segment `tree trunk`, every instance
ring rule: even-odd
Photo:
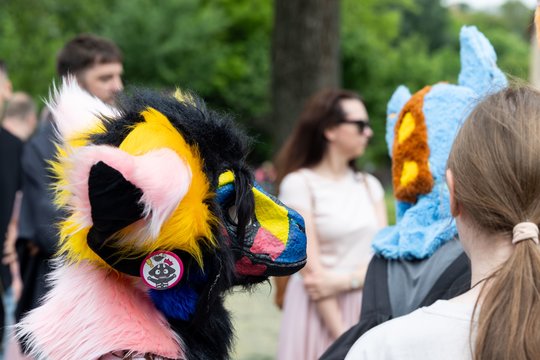
[[[274,26],[272,44],[272,125],[274,140],[274,150],[278,149],[289,134],[299,114],[306,99],[320,89],[330,87],[338,87],[340,83],[340,58],[339,54],[340,34],[340,0],[274,0]]]

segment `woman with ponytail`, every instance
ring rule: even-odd
[[[540,253],[538,225],[540,221],[540,93],[528,87],[515,87],[505,89],[488,97],[479,103],[462,127],[453,145],[448,162],[447,181],[451,196],[451,208],[457,224],[460,240],[471,262],[471,290],[451,300],[440,300],[428,307],[422,308],[408,315],[388,322],[369,331],[354,344],[346,359],[450,359],[503,360],[540,359]]]

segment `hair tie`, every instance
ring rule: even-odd
[[[515,244],[521,241],[526,240],[533,240],[537,244],[539,244],[539,230],[538,226],[534,223],[530,222],[522,222],[514,226],[513,230],[513,234],[512,243]]]

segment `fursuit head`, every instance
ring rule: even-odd
[[[426,86],[413,94],[406,86],[397,87],[387,106],[386,137],[389,154],[392,160],[392,175],[396,209],[396,224],[385,228],[375,235],[372,244],[375,254],[386,259],[393,260],[403,259],[413,261],[429,258],[444,244],[457,237],[457,228],[450,210],[450,196],[446,181],[447,160],[454,140],[463,123],[478,102],[487,96],[507,86],[507,78],[498,66],[495,50],[487,38],[474,26],[463,26],[460,31],[460,52],[461,68],[457,84],[442,82]]]
[[[306,261],[306,236],[302,217],[266,192],[255,182],[245,162],[249,141],[228,116],[207,109],[201,99],[190,93],[178,91],[173,95],[138,89],[121,96],[117,108],[111,108],[79,88],[75,80],[68,78],[53,94],[49,106],[54,116],[58,135],[56,160],[50,164],[55,176],[55,202],[67,215],[59,225],[59,248],[54,271],[49,278],[51,289],[42,300],[41,306],[28,313],[17,326],[17,335],[33,358],[58,360],[123,358],[128,359],[229,359],[233,336],[230,316],[223,304],[226,292],[236,285],[248,287],[272,276],[290,275],[303,267]]]

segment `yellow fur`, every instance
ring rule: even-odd
[[[174,94],[174,97],[180,102],[187,103],[192,105],[196,105],[192,95],[188,93],[184,92],[179,88],[177,88]]]
[[[283,244],[287,244],[289,233],[289,227],[288,210],[283,206],[277,204],[266,195],[255,188],[253,188],[253,193],[255,201],[255,211],[256,217],[262,227],[279,239]]]
[[[88,145],[89,136],[94,134],[103,133],[105,129],[101,121],[98,121],[90,128],[88,133],[78,135],[66,140],[64,147],[56,144],[56,160],[48,162],[51,169],[55,180],[53,187],[55,194],[55,205],[60,208],[67,205],[70,198],[71,194],[66,188],[68,184],[66,177],[66,174],[72,165],[69,157],[73,149]]]
[[[415,180],[418,176],[419,171],[417,162],[411,161],[405,161],[403,165],[403,168],[400,180],[400,185],[404,187],[406,186]]]
[[[226,185],[226,184],[234,182],[234,174],[232,171],[228,170],[220,174],[218,182],[220,187]]]
[[[415,128],[415,121],[413,115],[409,112],[407,112],[404,116],[400,127],[398,131],[398,140],[399,144],[402,144],[413,132]]]
[[[153,150],[161,148],[168,148],[174,151],[188,164],[192,172],[192,181],[187,193],[173,213],[164,223],[157,239],[143,238],[137,238],[133,236],[141,227],[140,222],[131,225],[120,232],[120,238],[123,242],[124,247],[120,252],[125,256],[134,256],[146,254],[156,250],[165,250],[180,249],[189,253],[202,265],[202,257],[201,246],[215,246],[216,242],[213,234],[213,230],[218,222],[217,218],[212,214],[205,202],[214,196],[210,191],[210,185],[202,169],[203,163],[197,148],[189,145],[163,114],[151,107],[141,113],[146,121],[135,124],[128,135],[120,145],[120,149],[132,155],[141,155]],[[69,259],[76,262],[86,259],[103,263],[88,247],[86,243],[86,235],[89,229],[80,227],[76,220],[78,215],[74,213],[71,217],[62,223],[60,228],[61,240],[60,253],[66,252]],[[68,147],[59,151],[59,161],[53,164],[53,169],[58,179],[56,203],[61,206],[69,205],[69,199],[71,195],[66,188],[66,167],[71,166],[69,160],[69,152]],[[85,145],[85,141],[70,143],[75,147]],[[140,230],[137,234],[147,234]],[[88,138],[88,134],[79,138]]]

